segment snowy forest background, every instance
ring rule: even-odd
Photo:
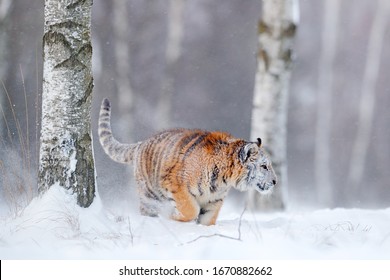
[[[261,1],[254,0],[240,1],[183,1],[181,21],[179,27],[179,46],[173,59],[167,52],[169,44],[169,21],[175,11],[169,9],[169,1],[94,1],[92,13],[93,63],[94,80],[93,101],[93,126],[95,141],[99,105],[103,97],[109,97],[113,104],[113,130],[123,142],[143,140],[158,130],[169,127],[188,127],[227,131],[238,137],[249,139],[257,47],[257,25],[261,11]],[[389,50],[390,38],[389,8],[386,0],[361,0],[353,2],[328,0],[324,1],[300,1],[300,21],[295,40],[295,54],[288,108],[288,174],[289,181],[287,206],[302,205],[325,207],[383,208],[389,206],[390,195],[388,166],[390,166],[390,110]],[[0,78],[3,83],[0,88],[0,101],[6,118],[1,118],[0,127],[1,132],[0,171],[1,205],[15,207],[12,196],[25,195],[27,200],[36,192],[37,130],[42,71],[43,1],[0,0]],[[94,144],[99,194],[105,205],[114,205],[121,201],[132,201],[136,198],[129,186],[129,169],[114,163],[105,156],[96,140]],[[23,142],[30,148],[20,147],[19,133],[29,137]],[[362,169],[355,177],[351,176],[358,161]],[[164,88],[172,86],[172,96],[163,96]],[[12,142],[7,137],[7,124],[13,133]],[[328,194],[330,199],[323,199],[323,193]],[[12,101],[10,108],[6,91]]]

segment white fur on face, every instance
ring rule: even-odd
[[[267,194],[271,193],[276,183],[276,176],[271,163],[268,156],[262,148],[260,148],[257,157],[247,164],[248,173],[246,179],[242,181],[244,181],[248,187],[245,188],[255,189],[262,194]],[[243,186],[238,186],[241,188]]]

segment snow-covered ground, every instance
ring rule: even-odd
[[[224,206],[216,226],[207,227],[193,223],[180,223],[164,218],[142,217],[134,207],[124,213],[104,208],[98,197],[90,209],[83,209],[77,206],[73,197],[60,187],[54,187],[41,198],[37,198],[16,217],[0,217],[0,259],[390,259],[390,209],[376,210],[351,209],[293,210],[281,213],[271,213],[255,214],[249,211],[242,211],[229,200]]]

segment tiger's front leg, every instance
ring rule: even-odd
[[[199,217],[198,218],[197,222],[203,225],[215,225],[220,210],[223,204],[223,200],[222,199],[218,199],[218,200],[211,202],[210,202],[200,209]]]
[[[195,198],[185,190],[181,189],[180,188],[177,192],[173,193],[172,194],[173,199],[175,202],[176,212],[172,216],[173,219],[179,221],[186,222],[194,220],[198,217],[200,211],[200,207]]]

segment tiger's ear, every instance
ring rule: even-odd
[[[257,143],[249,142],[251,143],[246,143],[241,149],[239,153],[239,157],[241,162],[244,163],[248,161],[249,159],[256,158],[258,155],[259,147]]]
[[[257,143],[258,147],[261,147],[262,143],[262,142],[261,138],[257,138]]]

